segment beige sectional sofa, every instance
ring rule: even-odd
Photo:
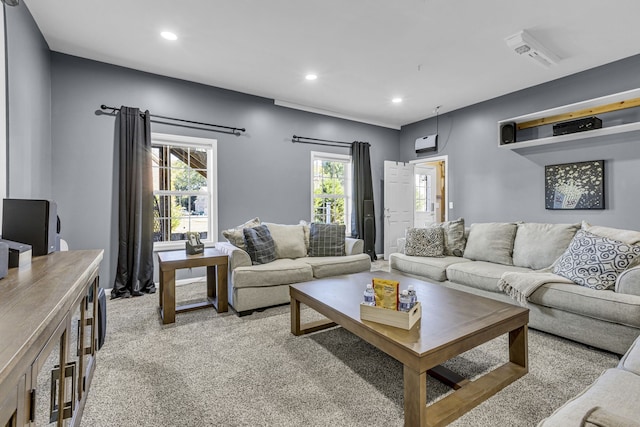
[[[591,386],[556,410],[551,416],[539,423],[538,427],[595,427],[600,426],[623,427],[640,427],[640,408],[637,404],[637,396],[640,396],[640,338],[636,340],[622,358],[616,368],[607,369]]]
[[[226,230],[223,234],[229,242],[216,242],[215,247],[229,256],[228,281],[228,293],[229,303],[240,316],[252,313],[254,310],[290,302],[289,289],[290,284],[309,281],[314,279],[371,270],[371,261],[369,255],[363,253],[364,243],[361,239],[344,238],[344,255],[332,256],[309,256],[310,245],[309,224],[288,225],[265,223],[269,229],[276,246],[276,259],[271,262],[254,265],[248,253],[244,248],[238,232],[245,226],[254,226],[261,223],[257,218],[231,230]]]
[[[635,266],[640,257],[632,257],[639,250],[640,232],[595,226],[587,224],[491,223],[473,224],[466,230],[463,219],[442,224],[444,239],[444,253],[456,252],[446,249],[456,245],[464,250],[457,250],[457,255],[433,256],[415,256],[415,238],[409,248],[407,239],[403,252],[389,255],[390,266],[393,270],[452,288],[507,302],[526,305],[530,310],[530,327],[623,355],[640,333],[640,266]],[[619,242],[629,250],[636,251],[625,258],[609,260],[603,255],[602,264],[615,264],[623,270],[615,275],[596,273],[588,269],[576,270],[577,280],[585,282],[582,286],[568,279],[566,260],[568,255],[580,258],[580,249],[589,255],[589,247],[581,244],[578,235]],[[591,276],[602,274],[611,288],[607,290],[595,289],[596,285],[590,283]],[[565,275],[554,274],[554,270]]]

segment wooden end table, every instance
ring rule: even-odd
[[[195,310],[213,306],[219,313],[228,311],[227,275],[228,269],[228,256],[214,248],[205,248],[204,253],[195,255],[187,255],[185,250],[158,252],[159,276],[159,308],[163,324],[175,323],[175,313]],[[175,270],[195,267],[207,267],[207,300],[186,305],[176,307],[175,294]]]

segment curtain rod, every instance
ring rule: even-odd
[[[319,145],[337,147],[342,147],[344,148],[351,147],[352,143],[353,142],[338,141],[322,139],[306,137],[301,136],[293,135],[292,139],[292,143],[301,143]]]
[[[165,116],[150,114],[151,117],[159,118],[169,120],[183,122],[192,124],[201,125],[220,128],[229,130],[233,133],[240,132],[246,132],[246,128],[240,128],[213,124],[176,118]],[[103,104],[99,107],[103,110],[112,110],[112,112],[120,111],[120,108],[112,107]],[[175,125],[171,123],[165,123],[163,124]]]

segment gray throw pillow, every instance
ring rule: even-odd
[[[640,246],[630,244],[593,234],[583,230],[579,230],[564,253],[554,265],[553,272],[574,282],[579,285],[598,290],[614,289],[617,277],[624,270],[640,255]]]
[[[222,231],[223,236],[232,244],[237,247],[243,250],[246,250],[244,239],[243,228],[249,228],[260,225],[260,219],[257,217],[233,228]]]
[[[463,218],[456,219],[458,220],[445,222],[438,224],[443,228],[444,250],[444,255],[449,256],[455,256],[462,257],[464,252],[466,242],[465,233],[465,227]]]
[[[537,270],[550,267],[564,252],[580,227],[580,224],[558,224],[536,223],[518,223],[513,250],[513,265],[520,267],[525,267]]]
[[[339,224],[311,223],[309,227],[309,257],[337,256],[345,256],[345,240],[346,226]]]
[[[471,225],[463,257],[469,259],[496,263],[506,265],[513,265],[512,255],[514,239],[516,232],[516,223],[478,223]]]
[[[244,238],[247,252],[252,260],[252,264],[265,264],[274,261],[276,258],[276,254],[275,243],[266,225],[260,225],[255,227],[243,229]]]
[[[433,257],[443,257],[444,247],[443,228],[438,225],[435,225],[427,228],[407,228],[405,234],[405,254],[410,256]]]

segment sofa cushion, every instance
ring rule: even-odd
[[[576,233],[569,246],[556,263],[553,269],[554,273],[569,279],[580,285],[600,290],[614,289],[618,274],[627,268],[640,254],[640,246],[632,245],[605,237],[601,237],[581,229]]]
[[[361,253],[354,255],[326,257],[311,257],[299,258],[298,260],[311,266],[315,279],[339,275],[356,273],[371,270],[371,260],[368,254]]]
[[[232,280],[234,288],[259,287],[289,284],[313,280],[313,272],[310,265],[299,260],[283,259],[278,259],[270,263],[236,268],[232,272]]]
[[[556,224],[534,223],[518,223],[513,250],[513,264],[517,266],[530,268],[537,270],[549,267],[563,254],[579,228],[581,224]]]
[[[444,247],[443,229],[437,225],[426,228],[406,228],[405,235],[406,240],[405,245],[405,254],[410,256],[433,257],[443,257]]]
[[[446,270],[449,265],[460,263],[468,263],[472,261],[464,258],[451,256],[439,257],[416,257],[398,253],[392,253],[389,258],[390,268],[412,275],[424,277],[428,279],[441,282],[447,280]]]
[[[597,290],[573,284],[559,283],[548,283],[543,285],[529,296],[528,301],[531,303],[572,313],[617,324],[621,324],[640,329],[640,296],[628,295],[616,293],[610,290]],[[566,326],[579,330],[583,326],[579,324]],[[583,333],[588,334],[588,329]]]
[[[275,244],[276,256],[277,259],[288,258],[293,258],[293,259],[307,256],[307,248],[305,243],[304,230],[303,225],[287,225],[271,223],[263,223],[268,227]]]
[[[446,270],[446,274],[449,281],[480,289],[498,293],[501,293],[497,285],[502,275],[506,272],[532,272],[528,268],[509,266],[481,261],[477,261],[466,263],[459,263],[448,266]]]
[[[454,221],[448,221],[438,224],[443,228],[444,251],[444,255],[449,256],[455,256],[462,257],[466,243],[464,219],[460,218]]]
[[[341,224],[310,223],[310,230],[309,256],[315,257],[334,256],[345,256],[345,238],[346,226]]]
[[[635,420],[639,419],[637,405],[631,404],[629,398],[620,398],[624,396],[638,396],[640,392],[640,380],[636,375],[621,369],[608,369],[588,388],[556,410],[550,417],[540,423],[537,427],[584,427],[583,421],[594,407],[602,407],[619,417]]]
[[[627,230],[603,226],[592,225],[585,221],[582,221],[582,229],[593,234],[604,237],[607,237],[611,239],[621,241],[630,244],[640,244],[640,231]]]
[[[517,227],[515,223],[477,223],[471,225],[466,245],[463,256],[468,259],[491,262],[506,265],[513,265],[512,254],[515,235]]]
[[[265,264],[274,261],[276,257],[275,243],[266,224],[250,228],[244,228],[243,232],[245,240],[246,251],[249,255],[253,264]]]
[[[227,240],[228,242],[241,249],[246,250],[244,239],[243,229],[252,227],[260,225],[260,219],[257,217],[233,228],[221,231],[223,235]]]

